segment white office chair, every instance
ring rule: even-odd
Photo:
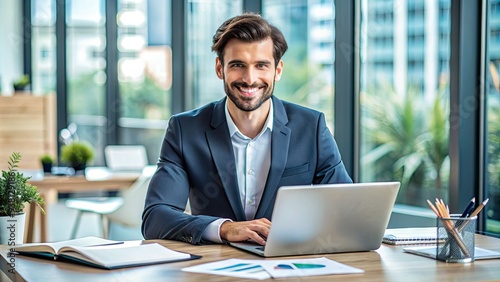
[[[147,156],[144,146],[126,146],[118,145],[116,146],[106,146],[105,151],[106,161],[111,172],[107,173],[118,173],[125,170],[142,170],[141,176],[127,189],[120,192],[119,197],[92,197],[68,199],[65,203],[66,207],[78,210],[77,217],[71,235],[72,239],[76,237],[83,213],[94,213],[100,215],[103,233],[103,237],[107,238],[110,225],[112,221],[129,227],[135,227],[140,226],[142,212],[144,205],[145,196],[150,179],[155,170],[155,166],[147,166]],[[89,175],[89,177],[95,177],[99,178],[100,176],[93,176]]]
[[[141,171],[144,167],[148,165],[148,160],[145,146],[139,145],[107,145],[104,150],[105,158],[107,167],[112,171]]]
[[[66,200],[65,205],[69,208],[78,210],[77,217],[70,238],[75,239],[80,224],[81,218],[84,213],[94,213],[100,215],[103,234],[103,238],[107,238],[109,229],[111,222],[117,223],[129,227],[140,227],[142,220],[142,214],[146,194],[150,180],[157,166],[148,166],[143,169],[142,174],[128,189],[121,191],[119,197],[93,197]]]

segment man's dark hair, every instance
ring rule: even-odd
[[[286,41],[282,33],[279,29],[257,14],[249,13],[245,13],[226,20],[217,30],[213,37],[212,51],[216,52],[219,59],[223,62],[224,49],[227,43],[231,39],[237,39],[246,42],[257,42],[262,41],[268,38],[271,38],[274,46],[273,55],[276,66],[288,48]]]

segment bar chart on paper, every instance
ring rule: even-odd
[[[289,264],[279,264],[274,267],[274,269],[294,269],[294,267],[298,269],[312,269],[323,268],[326,266],[323,264],[317,264],[299,263],[292,263],[291,265]]]
[[[301,259],[275,260],[253,260],[231,259],[184,268],[183,271],[212,274],[244,278],[258,279],[277,278],[292,277],[311,276],[337,274],[348,274],[363,273],[364,270],[352,267],[329,259],[324,257],[319,258]]]

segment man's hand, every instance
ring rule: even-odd
[[[269,233],[271,222],[265,218],[253,220],[250,221],[236,222],[227,221],[222,224],[220,228],[220,237],[224,240],[231,242],[244,241],[250,240],[262,245],[266,245],[266,239]]]

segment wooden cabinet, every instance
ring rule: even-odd
[[[20,152],[22,156],[20,165],[20,169],[41,169],[41,165],[39,159],[42,154],[49,154],[55,157],[56,155],[57,138],[56,127],[56,106],[55,95],[36,96],[24,94],[19,94],[11,96],[0,96],[0,169],[6,169],[8,165],[7,161],[12,152]]]

